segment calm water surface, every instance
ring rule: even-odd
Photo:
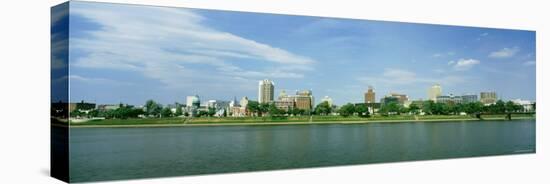
[[[187,127],[139,128],[70,128],[70,176],[72,182],[189,175],[199,174],[280,169],[400,161],[524,153],[535,153],[535,120],[516,120],[512,121],[448,122],[428,123],[383,123],[361,124],[246,126]]]

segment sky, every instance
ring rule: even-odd
[[[282,90],[292,93],[296,90],[312,89],[317,104],[324,96],[330,96],[336,105],[364,102],[364,93],[370,85],[375,89],[377,101],[391,92],[406,94],[412,99],[427,99],[427,89],[434,84],[441,84],[444,94],[478,94],[482,91],[496,91],[499,98],[535,100],[535,31],[528,31],[360,20],[192,9],[82,2],[71,2],[69,11],[52,16],[52,50],[56,42],[68,43],[68,57],[52,54],[52,68],[69,68],[68,75],[55,80],[68,80],[70,85],[70,101],[87,101],[103,104],[125,103],[142,106],[149,98],[164,104],[177,102],[184,103],[186,96],[198,94],[203,102],[210,99],[229,100],[246,96],[253,100],[257,100],[259,80],[269,79],[275,82],[275,97]],[[53,37],[62,29],[55,29],[55,25],[67,25],[70,31],[66,38]]]

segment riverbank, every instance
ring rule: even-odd
[[[70,127],[73,128],[102,128],[106,127],[119,128],[142,127],[165,127],[206,126],[240,126],[283,125],[300,125],[323,124],[354,124],[377,123],[391,123],[414,122],[435,122],[462,121],[479,121],[492,120],[490,121],[500,120],[505,121],[504,116],[494,116],[484,117],[482,120],[468,116],[405,116],[401,117],[379,117],[365,118],[353,117],[343,118],[341,117],[332,119],[330,118],[319,119],[319,117],[305,117],[293,119],[281,119],[253,118],[252,121],[235,118],[228,119],[220,118],[187,119],[185,118],[147,119],[108,120],[92,121],[91,122],[77,123],[71,122]],[[536,119],[535,115],[524,115],[522,116],[517,116],[512,118],[512,120],[531,119]]]

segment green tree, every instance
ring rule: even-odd
[[[152,100],[148,100],[145,105],[146,111],[145,110],[146,115],[148,115],[159,116],[162,110],[162,106],[154,101]]]
[[[429,101],[425,101],[423,104],[423,112],[425,112],[427,114],[434,114],[434,112],[435,102],[431,100],[427,100]]]
[[[500,114],[505,113],[506,109],[505,101],[504,103],[502,100],[498,100],[496,103],[490,106],[492,110],[490,110],[494,113]]]
[[[418,114],[420,109],[420,107],[416,104],[412,103],[414,104],[410,104],[409,107],[409,112],[413,113],[414,114]]]
[[[258,115],[260,112],[260,106],[258,102],[256,101],[249,101],[246,107],[247,111],[251,112],[253,114]]]
[[[385,104],[380,108],[381,113],[388,115],[391,114],[400,114],[402,112],[402,108],[401,105],[395,102],[391,102],[387,104]]]
[[[168,107],[166,107],[162,109],[161,112],[161,117],[164,118],[170,117],[172,116],[172,112],[170,108]]]
[[[329,103],[326,101],[320,103],[315,107],[314,111],[316,114],[323,115],[327,115],[331,113],[332,111],[332,107],[330,107]]]
[[[353,104],[349,103],[344,105],[339,109],[339,114],[342,116],[346,117],[351,115],[355,112],[355,108]]]
[[[270,116],[278,116],[283,114],[283,110],[280,109],[276,107],[277,106],[273,103],[269,103],[271,104],[268,104],[268,111]]]
[[[183,113],[182,109],[182,105],[178,103],[176,103],[176,110],[174,114],[174,116],[181,116]]]
[[[367,108],[366,104],[356,104],[354,110],[356,114],[357,112],[358,116],[363,117],[370,117],[369,111],[368,110],[368,106]]]
[[[207,113],[207,115],[211,117],[215,115],[216,111],[216,109],[212,107],[209,107]]]

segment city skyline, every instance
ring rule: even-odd
[[[92,101],[99,104],[122,103],[137,105],[150,98],[165,104],[184,101],[185,97],[197,94],[204,99],[230,100],[234,97],[247,96],[251,99],[258,100],[258,81],[268,78],[276,83],[275,92],[310,89],[317,100],[329,95],[337,106],[349,102],[364,102],[363,97],[369,86],[373,86],[378,98],[391,93],[407,94],[410,99],[427,99],[426,90],[436,83],[441,84],[444,95],[451,93],[457,95],[495,90],[502,99],[523,99],[535,101],[535,31],[526,31],[420,24],[281,15],[126,5],[96,4],[83,2],[72,3],[71,7],[70,42],[78,46],[69,48],[71,63],[65,65],[54,56],[52,62],[70,67],[71,74],[65,80],[70,80],[71,92],[70,101]],[[158,25],[151,28],[135,30],[139,25]],[[159,16],[144,17],[143,12]]]

